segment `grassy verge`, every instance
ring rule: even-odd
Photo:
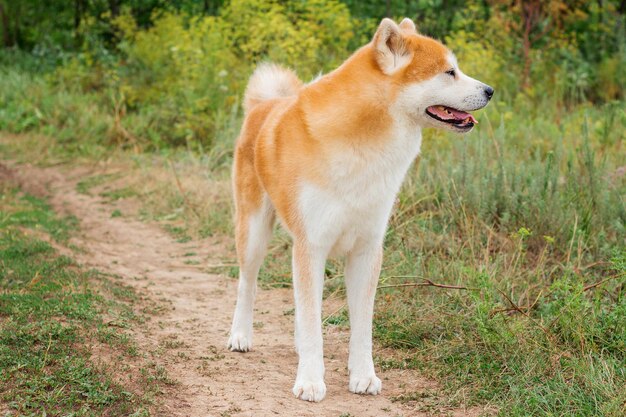
[[[6,182],[0,181],[0,404],[4,404],[3,415],[94,416],[147,416],[158,385],[149,381],[150,375],[123,382],[118,363],[137,359],[137,350],[131,338],[118,328],[124,324],[135,323],[140,319],[134,313],[128,297],[132,297],[132,291],[94,271],[84,271],[70,258],[59,253],[54,246],[66,241],[70,232],[77,224],[74,218],[58,218],[44,201],[21,192]],[[110,360],[93,353],[106,351]]]

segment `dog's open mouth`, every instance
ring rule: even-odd
[[[439,121],[452,125],[461,130],[468,130],[478,123],[476,119],[469,113],[461,111],[441,105],[437,106],[431,106],[426,109],[426,113],[431,117]]]

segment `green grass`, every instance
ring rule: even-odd
[[[44,201],[2,184],[0,209],[0,401],[6,404],[12,415],[84,416],[123,415],[149,415],[142,396],[113,381],[108,371],[92,360],[89,348],[94,339],[110,328],[101,317],[105,310],[110,314],[118,314],[131,320],[130,309],[115,301],[108,302],[91,284],[97,279],[95,271],[82,271],[70,258],[58,254],[52,246],[41,238],[43,233],[51,235],[54,239],[67,239],[68,231],[76,227],[74,218],[58,219]],[[126,340],[124,348],[129,349],[132,341]],[[122,338],[117,331],[111,338]]]
[[[133,189],[129,187],[124,187],[118,189],[107,191],[102,192],[100,195],[110,201],[115,201],[121,199],[137,196],[137,192]]]
[[[0,197],[0,204],[4,207],[0,215],[0,229],[7,229],[18,226],[41,230],[50,235],[54,240],[64,242],[69,238],[69,233],[78,226],[78,220],[73,216],[67,216],[63,218],[59,218],[50,208],[48,204],[43,200],[27,194],[19,193],[17,189],[5,189]]]
[[[107,182],[115,179],[119,177],[119,175],[107,174],[97,174],[85,178],[79,181],[76,185],[76,190],[80,193],[90,195],[92,188],[99,186]],[[113,198],[118,194],[114,194],[108,195],[105,196],[114,200],[118,198]]]

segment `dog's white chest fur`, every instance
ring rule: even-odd
[[[340,256],[369,242],[381,240],[384,234],[389,216],[397,193],[408,168],[419,152],[421,141],[421,132],[411,132],[399,131],[394,139],[383,147],[350,149],[334,154],[330,159],[328,175],[329,186],[322,188],[309,183],[302,183],[298,201],[308,241],[320,248],[328,250],[331,256]]]

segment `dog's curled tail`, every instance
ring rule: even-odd
[[[286,97],[296,95],[303,85],[302,83],[294,72],[278,65],[269,63],[263,63],[258,66],[252,75],[250,79],[244,95],[244,110],[246,114],[250,112],[252,108],[264,101],[275,98],[282,97]]]

